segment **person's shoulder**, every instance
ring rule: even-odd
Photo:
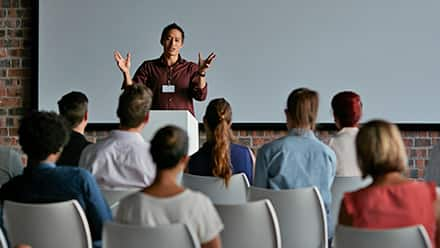
[[[287,136],[280,137],[274,140],[263,145],[258,151],[259,152],[263,152],[278,151],[284,149],[289,143],[289,136],[285,135]]]
[[[54,173],[58,174],[62,174],[67,176],[71,176],[73,178],[84,179],[89,180],[93,177],[91,173],[85,169],[80,167],[66,166],[61,166],[63,165],[59,166],[58,166],[53,169]]]
[[[194,191],[190,189],[186,188],[188,189],[185,189],[185,196],[186,200],[194,203],[194,206],[198,206],[202,207],[206,205],[207,204],[212,204],[212,203],[208,196],[198,191]]]
[[[231,146],[231,150],[237,150],[242,152],[246,152],[245,151],[247,152],[249,149],[248,147],[240,144],[232,143],[229,145]]]

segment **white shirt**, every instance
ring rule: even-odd
[[[143,188],[151,184],[155,177],[156,171],[156,167],[152,160],[150,153],[150,144],[144,140],[140,133],[118,130],[114,130],[110,132],[109,136],[95,144],[88,145],[81,154],[79,166],[89,170],[95,177],[100,187],[104,189],[112,190],[124,190],[136,188]]]
[[[175,196],[164,198],[153,197],[142,192],[135,193],[123,199],[120,203],[116,217],[116,221],[127,224],[156,226],[162,224],[182,223],[187,225],[190,231],[202,244],[210,241],[216,237],[220,233],[223,228],[223,224],[217,212],[209,198],[200,193],[185,189],[185,191]]]
[[[337,159],[336,168],[336,176],[361,176],[361,172],[358,166],[356,151],[356,147],[355,140],[359,129],[355,127],[345,127],[338,132],[329,142],[329,146],[335,151]]]

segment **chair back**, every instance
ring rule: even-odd
[[[356,176],[352,177],[342,177],[336,176],[331,188],[332,199],[331,206],[331,211],[332,219],[333,223],[328,224],[331,225],[336,226],[338,222],[339,212],[342,200],[345,192],[350,192],[355,191],[361,188],[368,186],[372,181],[371,177],[367,177],[366,180]]]
[[[90,231],[86,216],[78,202],[74,200],[55,203],[41,204],[20,203],[9,201],[5,201],[4,206],[4,225],[12,248],[18,244],[28,244],[35,248],[92,248],[92,241]]]
[[[190,232],[186,225],[182,224],[167,224],[155,226],[156,227],[147,226],[129,225],[112,222],[105,222],[103,230],[103,235],[102,240],[103,244],[103,248],[133,248],[148,247],[155,248],[168,247],[191,248],[196,248],[201,247],[199,243]]]
[[[320,193],[316,187],[303,188],[283,190],[274,190],[254,187],[250,187],[249,192],[249,200],[254,201],[264,199],[269,199],[273,205],[279,220],[283,247],[319,248],[328,247],[327,219],[324,205]]]
[[[245,174],[241,173],[232,175],[229,182],[228,187],[226,187],[223,179],[216,177],[200,176],[184,173],[182,177],[182,185],[190,189],[201,192],[209,197],[214,204],[241,204],[247,202],[247,192],[250,185],[248,180]]]
[[[425,229],[422,225],[400,228],[376,230],[350,227],[341,225],[337,225],[335,233],[335,248],[350,248],[354,247],[359,248],[384,247],[389,248],[431,248],[431,243],[428,235]]]
[[[221,233],[222,247],[227,248],[234,248],[238,247],[243,248],[281,248],[281,240],[279,226],[277,217],[272,205],[267,199],[259,201],[236,205],[216,205],[217,210],[224,224],[224,229]]]
[[[8,248],[8,244],[4,233],[2,229],[0,227],[0,248]]]
[[[113,190],[101,189],[101,192],[104,198],[107,202],[112,212],[112,215],[115,216],[119,205],[119,201],[127,196],[139,191],[139,189],[125,190]]]

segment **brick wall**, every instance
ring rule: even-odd
[[[31,68],[31,52],[32,44],[31,35],[32,20],[31,1],[21,0],[0,0],[0,102],[0,145],[17,146],[17,135],[18,121],[24,110],[29,108],[30,104]]]
[[[32,51],[34,43],[31,35],[33,23],[32,0],[0,0],[0,115],[0,145],[4,145],[18,147],[17,140],[17,135],[18,121],[24,112],[30,108],[31,84],[36,81],[32,76]],[[403,132],[404,140],[407,147],[410,167],[414,168],[413,172],[419,176],[423,176],[423,170],[429,156],[430,151],[433,145],[439,142],[440,138],[440,132],[434,131],[421,130],[419,131]],[[261,130],[236,130],[234,131],[239,143],[250,146],[256,151],[261,145],[285,134],[285,131]],[[97,131],[91,131],[87,133],[90,140],[95,141],[99,138],[107,135],[107,132]],[[318,136],[326,143],[333,132],[323,131],[319,131]],[[203,133],[201,133],[201,145],[205,138]]]

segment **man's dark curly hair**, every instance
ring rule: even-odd
[[[39,112],[34,111],[25,116],[22,120],[18,131],[19,137],[19,144],[21,145],[23,152],[27,154],[29,160],[38,161],[43,161],[51,154],[61,151],[68,141],[69,137],[69,130],[64,119],[54,112],[47,112],[43,111]]]

